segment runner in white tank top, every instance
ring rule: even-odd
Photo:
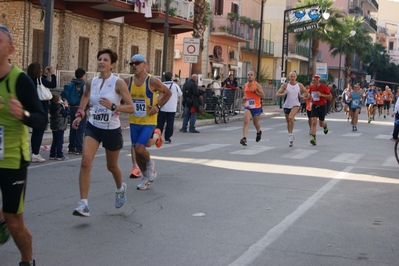
[[[289,75],[289,83],[283,83],[279,89],[276,94],[277,97],[286,97],[284,104],[284,111],[287,124],[287,128],[289,136],[289,147],[293,146],[294,139],[293,132],[294,127],[295,115],[299,112],[300,104],[299,97],[303,97],[305,100],[308,96],[308,93],[306,89],[303,84],[296,81],[297,76],[296,72],[291,72]]]
[[[116,83],[118,79],[118,77],[111,73],[111,74],[108,78],[104,80],[100,77],[94,77],[91,82],[91,87],[90,102],[92,105],[90,112],[89,123],[98,128],[105,129],[115,129],[120,127],[120,121],[118,112],[107,108],[100,104],[100,99],[104,98],[108,99],[112,103],[121,103],[121,95],[115,92]]]
[[[90,117],[87,123],[83,145],[83,150],[79,175],[80,199],[78,205],[73,212],[74,216],[90,217],[88,198],[91,177],[90,173],[95,155],[101,143],[105,149],[106,157],[106,167],[111,173],[115,182],[115,207],[118,208],[122,207],[126,201],[126,193],[127,185],[122,182],[122,172],[118,164],[119,153],[123,146],[123,140],[122,131],[120,127],[119,112],[129,113],[133,113],[135,110],[132,99],[125,82],[111,73],[111,70],[115,68],[118,56],[115,52],[109,49],[103,49],[97,53],[97,65],[100,76],[86,81],[86,88],[82,96],[79,108],[75,115],[76,117],[72,124],[76,130],[86,113],[84,110],[90,100],[92,107],[90,110]],[[120,103],[123,99],[123,104]]]

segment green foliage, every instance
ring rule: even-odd
[[[310,79],[311,75],[309,75],[309,77],[305,74],[299,74],[301,75],[297,75],[297,81],[303,84],[306,84],[306,82],[310,82],[312,80]]]
[[[172,7],[170,8],[169,9],[169,16],[174,17],[177,15],[177,8],[176,7]]]
[[[252,25],[255,29],[259,29],[260,27],[260,22],[255,20],[252,20]]]
[[[209,26],[210,24],[210,18],[212,14],[210,3],[207,1],[205,1],[205,14],[204,18],[203,23],[205,26]]]
[[[227,15],[228,18],[232,20],[238,20],[239,19],[239,15],[238,14],[233,12],[229,12]]]
[[[197,114],[197,117],[195,117],[199,120],[212,119],[214,118],[214,115],[210,113],[204,113],[203,115]]]
[[[260,71],[259,76],[259,80],[256,81],[262,85],[267,85],[267,83],[271,76],[270,72],[268,71],[268,67],[263,67]],[[256,78],[257,74],[257,68],[253,67],[252,70],[254,73]]]

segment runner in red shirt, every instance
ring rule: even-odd
[[[329,87],[326,85],[320,83],[320,76],[314,75],[312,80],[312,84],[310,87],[310,95],[312,99],[311,106],[312,106],[311,115],[311,138],[310,142],[312,145],[316,145],[316,135],[317,119],[319,119],[319,126],[324,128],[324,134],[328,134],[328,130],[327,123],[323,120],[325,120],[325,107],[327,100],[331,100],[332,98]]]

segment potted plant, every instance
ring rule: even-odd
[[[225,32],[227,29],[227,27],[223,25],[221,26],[220,26],[217,28],[221,31]]]
[[[252,19],[250,17],[246,17],[245,20],[245,22],[249,27],[252,23]]]
[[[259,29],[260,27],[260,22],[255,20],[252,20],[252,27],[256,29]]]
[[[245,16],[241,16],[240,19],[240,23],[245,24],[246,22],[247,17]]]
[[[175,17],[177,14],[177,8],[175,7],[171,7],[169,10],[169,16]]]
[[[238,14],[233,12],[229,12],[227,15],[227,17],[231,20],[237,20],[239,18]]]

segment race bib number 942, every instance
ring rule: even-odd
[[[135,110],[133,114],[131,115],[138,117],[145,117],[147,114],[147,108],[145,99],[133,99],[133,102]]]

